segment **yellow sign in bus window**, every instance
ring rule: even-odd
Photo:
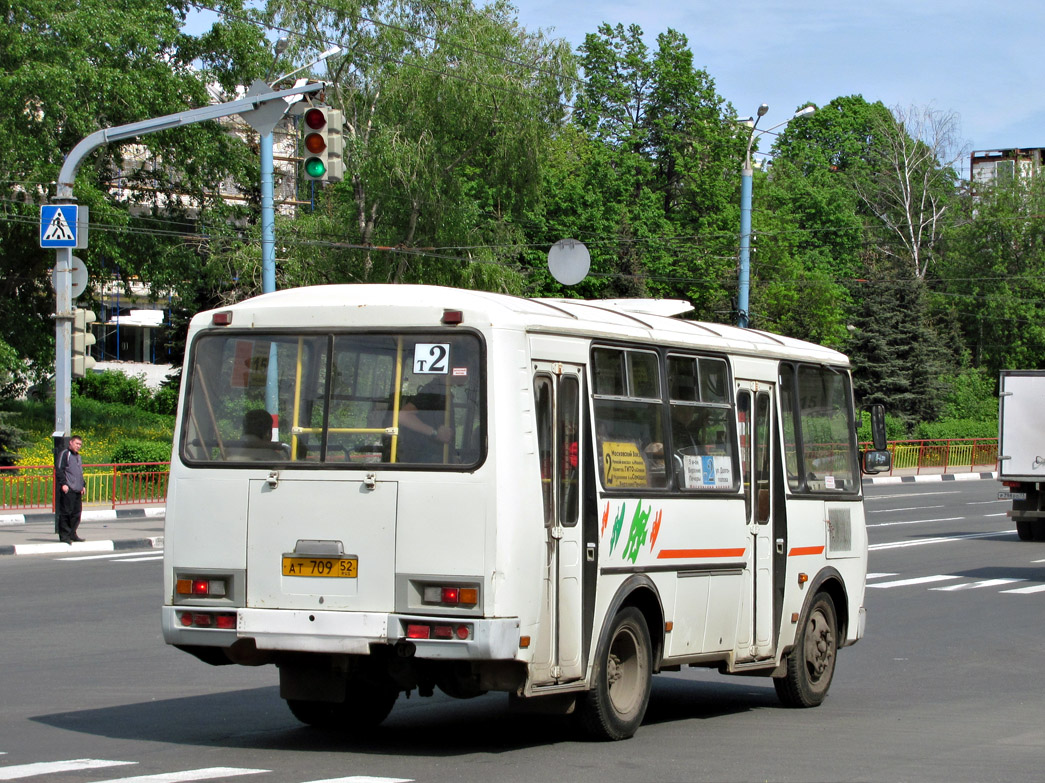
[[[647,468],[645,460],[636,443],[629,441],[603,441],[601,445],[602,449],[603,477],[604,486],[611,488],[647,486]]]

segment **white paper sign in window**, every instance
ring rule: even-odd
[[[447,374],[449,370],[450,343],[436,344],[417,343],[414,350],[413,369],[414,374]]]

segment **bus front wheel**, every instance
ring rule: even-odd
[[[652,660],[652,648],[648,626],[642,613],[634,607],[626,607],[617,614],[609,631],[601,643],[595,663],[593,688],[585,695],[581,711],[582,720],[589,735],[596,739],[617,740],[632,737],[642,723],[647,707],[651,690]]]
[[[328,730],[361,730],[373,728],[381,724],[391,711],[398,696],[398,690],[391,683],[379,683],[360,678],[349,680],[345,702],[332,702],[290,699],[286,700],[291,713],[301,722],[313,727]]]
[[[774,685],[779,698],[787,707],[811,707],[819,705],[825,698],[834,673],[838,648],[836,611],[832,598],[826,593],[818,593],[814,598],[801,626],[793,648],[788,655],[785,676],[774,679]]]

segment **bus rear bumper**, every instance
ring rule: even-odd
[[[184,628],[177,622],[175,607],[164,606],[162,618],[164,639],[170,645],[207,645],[229,647],[238,639],[251,638],[258,650],[369,655],[372,645],[403,645],[412,657],[429,659],[468,660],[514,660],[518,657],[520,638],[518,618],[452,618],[379,613],[237,608],[236,631],[228,630]],[[451,632],[448,638],[431,638],[447,629]],[[429,638],[419,636],[428,628]]]

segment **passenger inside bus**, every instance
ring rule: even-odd
[[[462,455],[458,454],[455,439],[457,427],[454,389],[464,387],[463,392],[476,391],[478,382],[477,363],[474,358],[462,352],[462,356],[451,363],[451,372],[438,375],[420,387],[402,406],[399,413],[399,434],[396,460],[400,462],[427,463],[455,463],[461,461]],[[465,392],[470,407],[477,406],[477,400]],[[470,456],[474,457],[475,448],[467,449],[470,443],[464,443]],[[470,442],[475,435],[475,431],[467,433]]]
[[[228,458],[232,460],[264,460],[283,459],[285,455],[284,448],[281,443],[272,441],[272,417],[265,409],[253,409],[246,412],[243,417],[243,436],[237,445],[230,446],[228,450]]]

